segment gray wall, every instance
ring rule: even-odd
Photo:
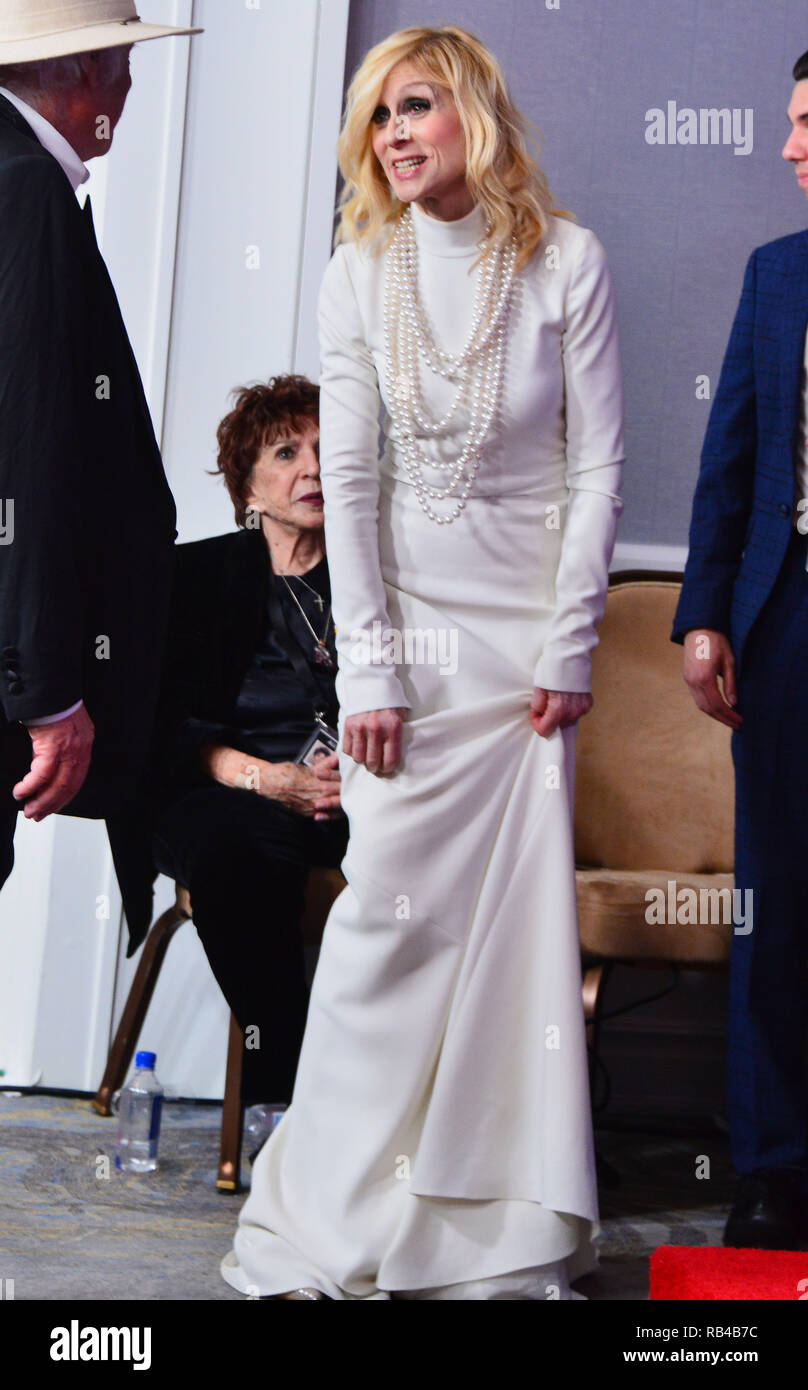
[[[416,24],[458,23],[476,35],[499,59],[516,103],[543,135],[542,161],[556,201],[597,233],[609,256],[618,296],[626,390],[627,462],[624,485],[626,504],[618,538],[635,543],[684,544],[709,401],[696,398],[696,378],[706,373],[715,388],[748,254],[755,246],[808,225],[805,197],[780,153],[789,129],[784,113],[792,91],[791,66],[808,44],[808,9],[796,0],[560,0],[555,10],[541,0],[451,0],[353,0],[346,82],[368,48],[396,30]],[[752,108],[752,152],[736,155],[731,144],[648,144],[645,113],[672,100],[681,108]]]

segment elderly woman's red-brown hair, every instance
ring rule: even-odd
[[[319,417],[319,387],[303,375],[286,374],[270,378],[267,384],[236,388],[234,407],[221,422],[217,431],[218,452],[216,469],[210,471],[215,475],[222,474],[233,505],[237,526],[246,527],[248,514],[246,498],[250,490],[251,472],[263,449],[290,433],[301,433],[312,423],[317,424]]]

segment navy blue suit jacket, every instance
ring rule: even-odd
[[[791,536],[802,368],[808,315],[808,230],[770,242],[753,252],[746,267],[743,287],[707,428],[691,520],[688,557],[671,639],[682,643],[686,631],[700,627],[728,634],[739,669],[747,637],[777,578]]]

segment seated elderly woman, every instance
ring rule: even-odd
[[[156,867],[190,890],[194,923],[215,976],[241,1027],[258,1027],[258,1048],[245,1048],[242,1097],[245,1103],[290,1101],[308,1002],[300,921],[305,881],[310,865],[339,866],[347,845],[348,823],[341,809],[336,739],[335,647],[324,539],[318,436],[319,388],[302,376],[288,375],[241,391],[218,431],[218,465],[234,505],[237,531],[177,547],[174,599],[165,666],[163,713],[156,746],[152,852]]]

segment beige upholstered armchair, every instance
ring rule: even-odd
[[[732,933],[734,788],[729,729],[698,710],[682,678],[682,648],[668,640],[681,584],[679,575],[627,573],[613,577],[593,663],[593,710],[580,722],[577,742],[575,834],[580,938],[584,964],[584,1005],[590,1044],[596,1052],[602,986],[613,964],[715,969],[727,964]]]

